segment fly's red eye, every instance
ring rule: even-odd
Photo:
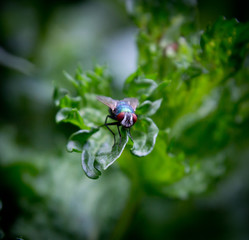
[[[120,122],[124,119],[125,113],[123,112],[119,113],[117,116],[117,120]]]
[[[134,125],[137,120],[137,115],[133,113],[132,115],[133,117],[133,124],[134,122]]]

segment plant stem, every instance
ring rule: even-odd
[[[133,182],[130,192],[129,197],[121,215],[111,235],[110,240],[118,240],[124,238],[124,236],[126,233],[126,231],[129,227],[132,221],[132,219],[141,201],[142,197],[142,193],[138,184],[134,184]]]

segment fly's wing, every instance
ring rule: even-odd
[[[123,101],[127,102],[134,110],[135,112],[137,105],[138,107],[139,101],[138,103],[138,99],[134,98],[126,98],[121,101]]]
[[[97,98],[96,96],[97,100],[108,106],[113,112],[116,107],[118,102],[118,100],[115,100],[109,97],[101,96],[97,96]]]

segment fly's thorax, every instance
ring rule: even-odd
[[[114,113],[116,116],[122,112],[125,112],[134,113],[134,111],[132,107],[127,103],[122,101],[120,101],[117,106],[115,110],[114,109]]]

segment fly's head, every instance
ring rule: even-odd
[[[117,119],[120,123],[120,124],[126,128],[129,128],[134,125],[137,120],[137,115],[135,113],[127,112],[122,112],[117,115]]]

